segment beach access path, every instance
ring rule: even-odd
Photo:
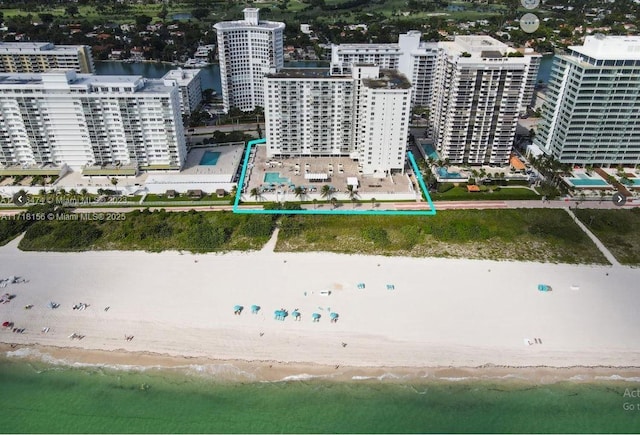
[[[220,360],[271,361],[371,367],[471,367],[489,364],[504,366],[638,366],[640,362],[640,317],[638,313],[640,268],[425,258],[382,257],[323,253],[277,253],[268,251],[198,255],[176,252],[153,253],[108,251],[75,253],[20,252],[15,240],[0,249],[0,277],[21,276],[29,282],[9,285],[3,290],[16,296],[10,303],[0,305],[0,321],[12,321],[16,328],[26,328],[22,334],[0,329],[0,342],[114,351],[118,350]],[[274,321],[274,310],[299,308],[303,320]],[[551,293],[536,290],[540,282],[552,287]],[[232,314],[235,304],[245,307],[241,315]],[[89,304],[85,310],[72,310],[77,303]],[[330,313],[339,313],[338,322],[330,323]],[[322,316],[319,322],[310,321],[314,311]],[[250,306],[260,305],[258,314],[251,314]],[[49,308],[50,301],[61,305],[57,309]],[[83,335],[84,339],[71,339],[72,334]]]

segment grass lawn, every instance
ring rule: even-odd
[[[486,186],[482,186],[480,192],[468,192],[466,186],[457,186],[443,193],[430,193],[432,200],[530,200],[541,199],[540,195],[529,189],[516,187],[501,188],[497,190],[490,191]]]
[[[265,215],[237,215],[230,212],[198,212],[170,213],[163,210],[153,212],[137,210],[126,214],[122,221],[42,221],[31,223],[19,245],[20,249],[39,251],[129,250],[163,251],[168,250],[185,250],[195,252],[210,252],[236,250],[252,250],[261,248],[270,238],[275,224],[274,217]]]
[[[159,3],[155,4],[132,4],[129,9],[122,13],[113,14],[108,6],[104,11],[100,11],[91,5],[78,5],[78,13],[75,19],[102,20],[107,19],[116,21],[120,23],[134,23],[136,15],[146,15],[151,17],[155,20],[159,20],[158,14],[162,8],[162,4]],[[56,17],[64,17],[70,19],[74,19],[67,15],[63,6],[51,5],[46,5],[44,2],[37,12],[30,12],[16,8],[0,8],[5,18],[9,18],[20,15],[25,16],[31,13],[36,21],[38,19],[38,14],[43,13],[51,14]],[[190,12],[193,8],[187,4],[179,3],[175,3],[167,8],[168,13],[167,18],[170,22],[172,14]]]
[[[454,210],[442,211],[431,217],[397,216],[287,216],[282,218],[276,251],[320,251],[390,255],[447,257],[587,264],[607,264],[606,259],[581,229],[576,225],[565,211],[557,209],[512,209],[506,210]]]
[[[633,209],[613,209],[609,210],[591,209],[579,209],[574,211],[576,215],[598,238],[609,250],[621,264],[640,266],[640,209],[635,208]]]

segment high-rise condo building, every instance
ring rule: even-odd
[[[0,42],[0,73],[39,73],[54,69],[62,69],[73,70],[79,73],[96,73],[90,46],[80,45],[76,46],[70,45],[63,45],[57,46],[48,42]]]
[[[567,53],[555,56],[547,92],[547,100],[542,107],[542,118],[533,142],[544,151],[563,163],[604,166],[617,165],[636,165],[640,163],[640,36],[611,36],[595,35],[586,37],[583,46],[569,46]]]
[[[170,80],[174,81],[179,88],[180,92],[180,108],[183,115],[189,116],[198,106],[202,100],[202,93],[200,73],[200,69],[179,69],[170,70],[162,79],[166,81]]]
[[[267,141],[267,155],[349,156],[357,160],[363,174],[385,173],[403,171],[410,114],[411,89],[409,81],[395,70],[383,70],[373,65],[353,65],[349,76],[330,75],[329,69],[284,69],[268,75],[265,80],[265,110]]]
[[[416,106],[429,107],[432,99],[433,77],[438,51],[438,42],[421,42],[421,33],[418,31],[409,31],[408,33],[399,35],[399,39],[398,43],[401,53],[398,69],[401,73],[408,77],[412,85],[412,105]]]
[[[243,111],[252,111],[257,106],[264,106],[264,77],[270,70],[282,68],[284,63],[283,34],[285,26],[282,22],[259,21],[259,8],[244,8],[244,20],[236,21],[220,22],[214,25],[217,32],[218,50],[224,110],[228,111],[231,107],[236,107]]]
[[[136,165],[141,169],[180,169],[186,158],[186,146],[180,111],[179,91],[174,82],[166,83],[162,80],[147,80],[140,76],[101,76],[78,74],[72,71],[54,71],[40,74],[0,74],[0,166],[53,164],[59,166],[66,164],[73,168],[97,165]]]
[[[400,34],[398,43],[380,44],[346,44],[332,45],[331,60],[331,73],[337,75],[350,74],[354,64],[371,64],[376,65],[383,69],[396,69],[410,80],[412,87],[412,104],[419,106],[429,106],[430,102],[434,67],[437,53],[437,42],[420,42],[421,32],[417,31],[411,31],[406,34]]]
[[[401,52],[398,44],[392,43],[375,44],[359,43],[347,43],[343,44],[331,44],[331,73],[335,75],[347,75],[351,74],[353,66],[357,64],[369,64],[376,65],[384,69],[398,69]]]
[[[505,165],[509,161],[519,115],[522,109],[532,69],[537,69],[537,56],[525,55],[488,36],[456,36],[455,41],[439,43],[439,51],[434,75],[433,94],[430,117],[434,143],[443,158],[458,164],[490,164]]]

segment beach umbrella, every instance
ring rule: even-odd
[[[239,305],[235,305],[234,308],[234,314],[240,314],[242,312],[243,308],[243,306]]]
[[[314,312],[312,315],[313,320],[316,321],[320,319],[321,317],[322,316],[318,313]]]
[[[297,309],[292,312],[293,317],[297,318],[298,316],[299,318],[300,314],[298,310]]]
[[[252,313],[257,314],[261,307],[257,305],[252,305],[251,308]]]
[[[334,320],[338,318],[339,316],[339,314],[335,312],[331,312],[333,313],[330,313],[330,318]]]

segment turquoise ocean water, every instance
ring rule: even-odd
[[[625,403],[639,401],[622,397],[626,388],[638,389],[638,382],[614,381],[584,383],[567,381],[548,385],[538,385],[512,380],[490,381],[467,380],[409,381],[362,380],[349,382],[314,380],[278,382],[257,382],[219,381],[212,377],[169,369],[121,370],[93,367],[78,368],[0,359],[0,432],[7,433],[266,433],[372,433],[485,432],[576,433],[640,433],[640,411],[622,409]]]

